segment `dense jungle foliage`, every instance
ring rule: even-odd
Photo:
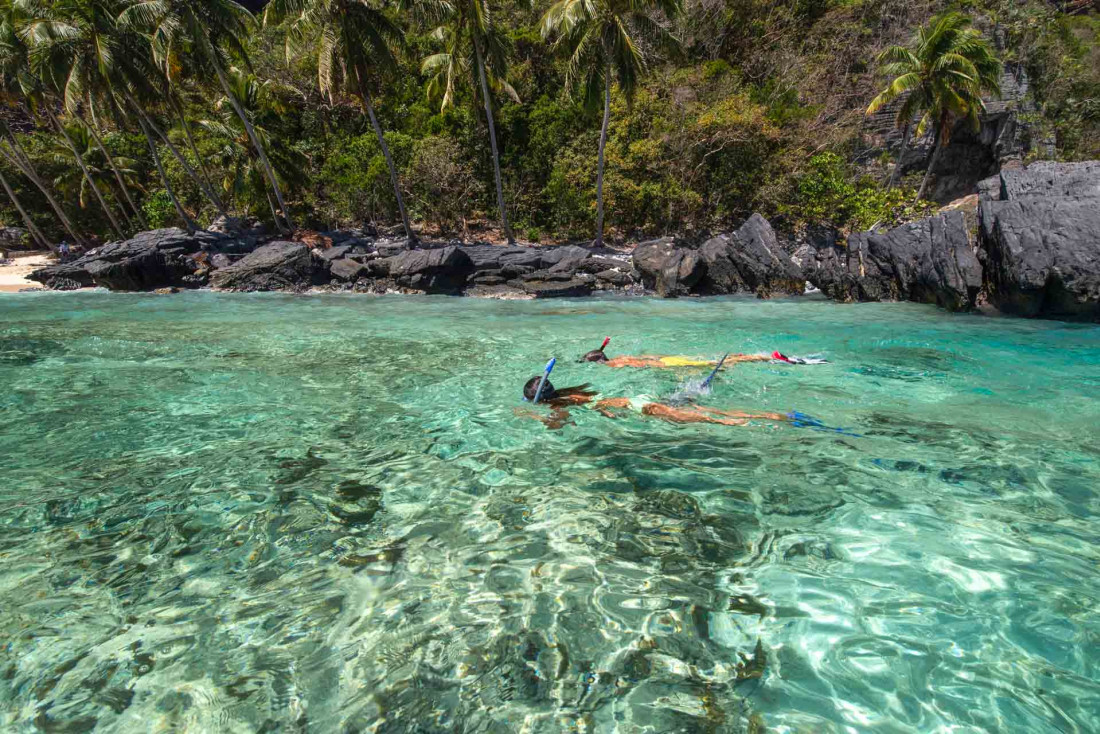
[[[402,223],[388,167],[366,108],[368,99],[387,143],[411,219],[422,233],[499,239],[492,147],[476,69],[481,50],[491,99],[505,208],[517,238],[530,241],[592,238],[595,224],[597,160],[604,88],[585,89],[585,59],[559,35],[543,33],[548,6],[508,0],[386,3],[368,0],[375,35],[336,39],[301,23],[308,0],[284,0],[279,9],[252,2],[253,16],[217,15],[229,0],[3,0],[4,133],[0,171],[46,239],[71,239],[44,192],[50,190],[80,236],[102,241],[148,227],[209,223],[222,209],[284,226],[319,229]],[[1035,137],[1053,140],[1056,158],[1074,160],[1100,157],[1100,11],[1088,4],[1038,0],[686,0],[677,14],[655,4],[650,32],[634,34],[639,71],[628,96],[620,74],[611,85],[604,188],[608,237],[619,240],[734,226],[755,210],[791,229],[822,221],[850,230],[913,216],[928,205],[914,205],[920,172],[890,189],[891,161],[866,131],[866,108],[888,80],[876,60],[885,48],[906,41],[937,12],[959,10],[995,44],[1001,60],[1027,69],[1036,111],[1026,116]],[[9,198],[0,196],[0,220],[21,227],[23,220]],[[103,37],[125,33],[103,62]],[[265,151],[278,186],[270,186],[258,145]]]

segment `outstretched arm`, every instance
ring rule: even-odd
[[[535,411],[519,408],[514,408],[514,414],[519,417],[531,418],[543,423],[549,430],[557,430],[572,423],[568,410],[561,407],[553,407],[549,415],[545,416]]]

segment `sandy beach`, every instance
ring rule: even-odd
[[[44,254],[31,254],[23,256],[13,254],[10,263],[0,265],[0,292],[18,292],[21,288],[42,287],[39,283],[28,280],[27,276],[33,271],[51,262],[51,258]]]

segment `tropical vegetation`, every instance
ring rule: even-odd
[[[789,0],[549,0],[544,4],[513,0],[165,0],[0,0],[0,223],[24,227],[38,245],[103,242],[156,226],[204,227],[223,214],[258,219],[275,231],[373,226],[408,236],[621,240],[672,233],[699,234],[734,225],[756,210],[791,230],[816,223],[851,229],[898,221],[928,209],[929,176],[946,146],[972,126],[996,91],[1002,68],[1031,80],[1026,98],[1016,101],[1034,154],[1065,159],[1100,158],[1100,20],[1096,10],[1039,0]],[[904,167],[866,113],[869,105],[901,130],[910,156]]]

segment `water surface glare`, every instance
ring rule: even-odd
[[[1,296],[0,304],[0,731],[83,732],[1092,732],[1100,727],[1100,327],[951,315],[919,305],[737,300],[491,302],[474,299],[200,294],[165,297],[96,293]],[[633,413],[615,421],[583,408],[558,432],[517,414],[521,384],[557,355],[556,386],[590,382],[608,396],[669,395],[696,372],[616,370],[573,361],[607,335],[611,354],[822,353],[827,366],[741,364],[719,374],[705,403],[722,408],[801,411],[859,437],[783,424],[670,425]]]

